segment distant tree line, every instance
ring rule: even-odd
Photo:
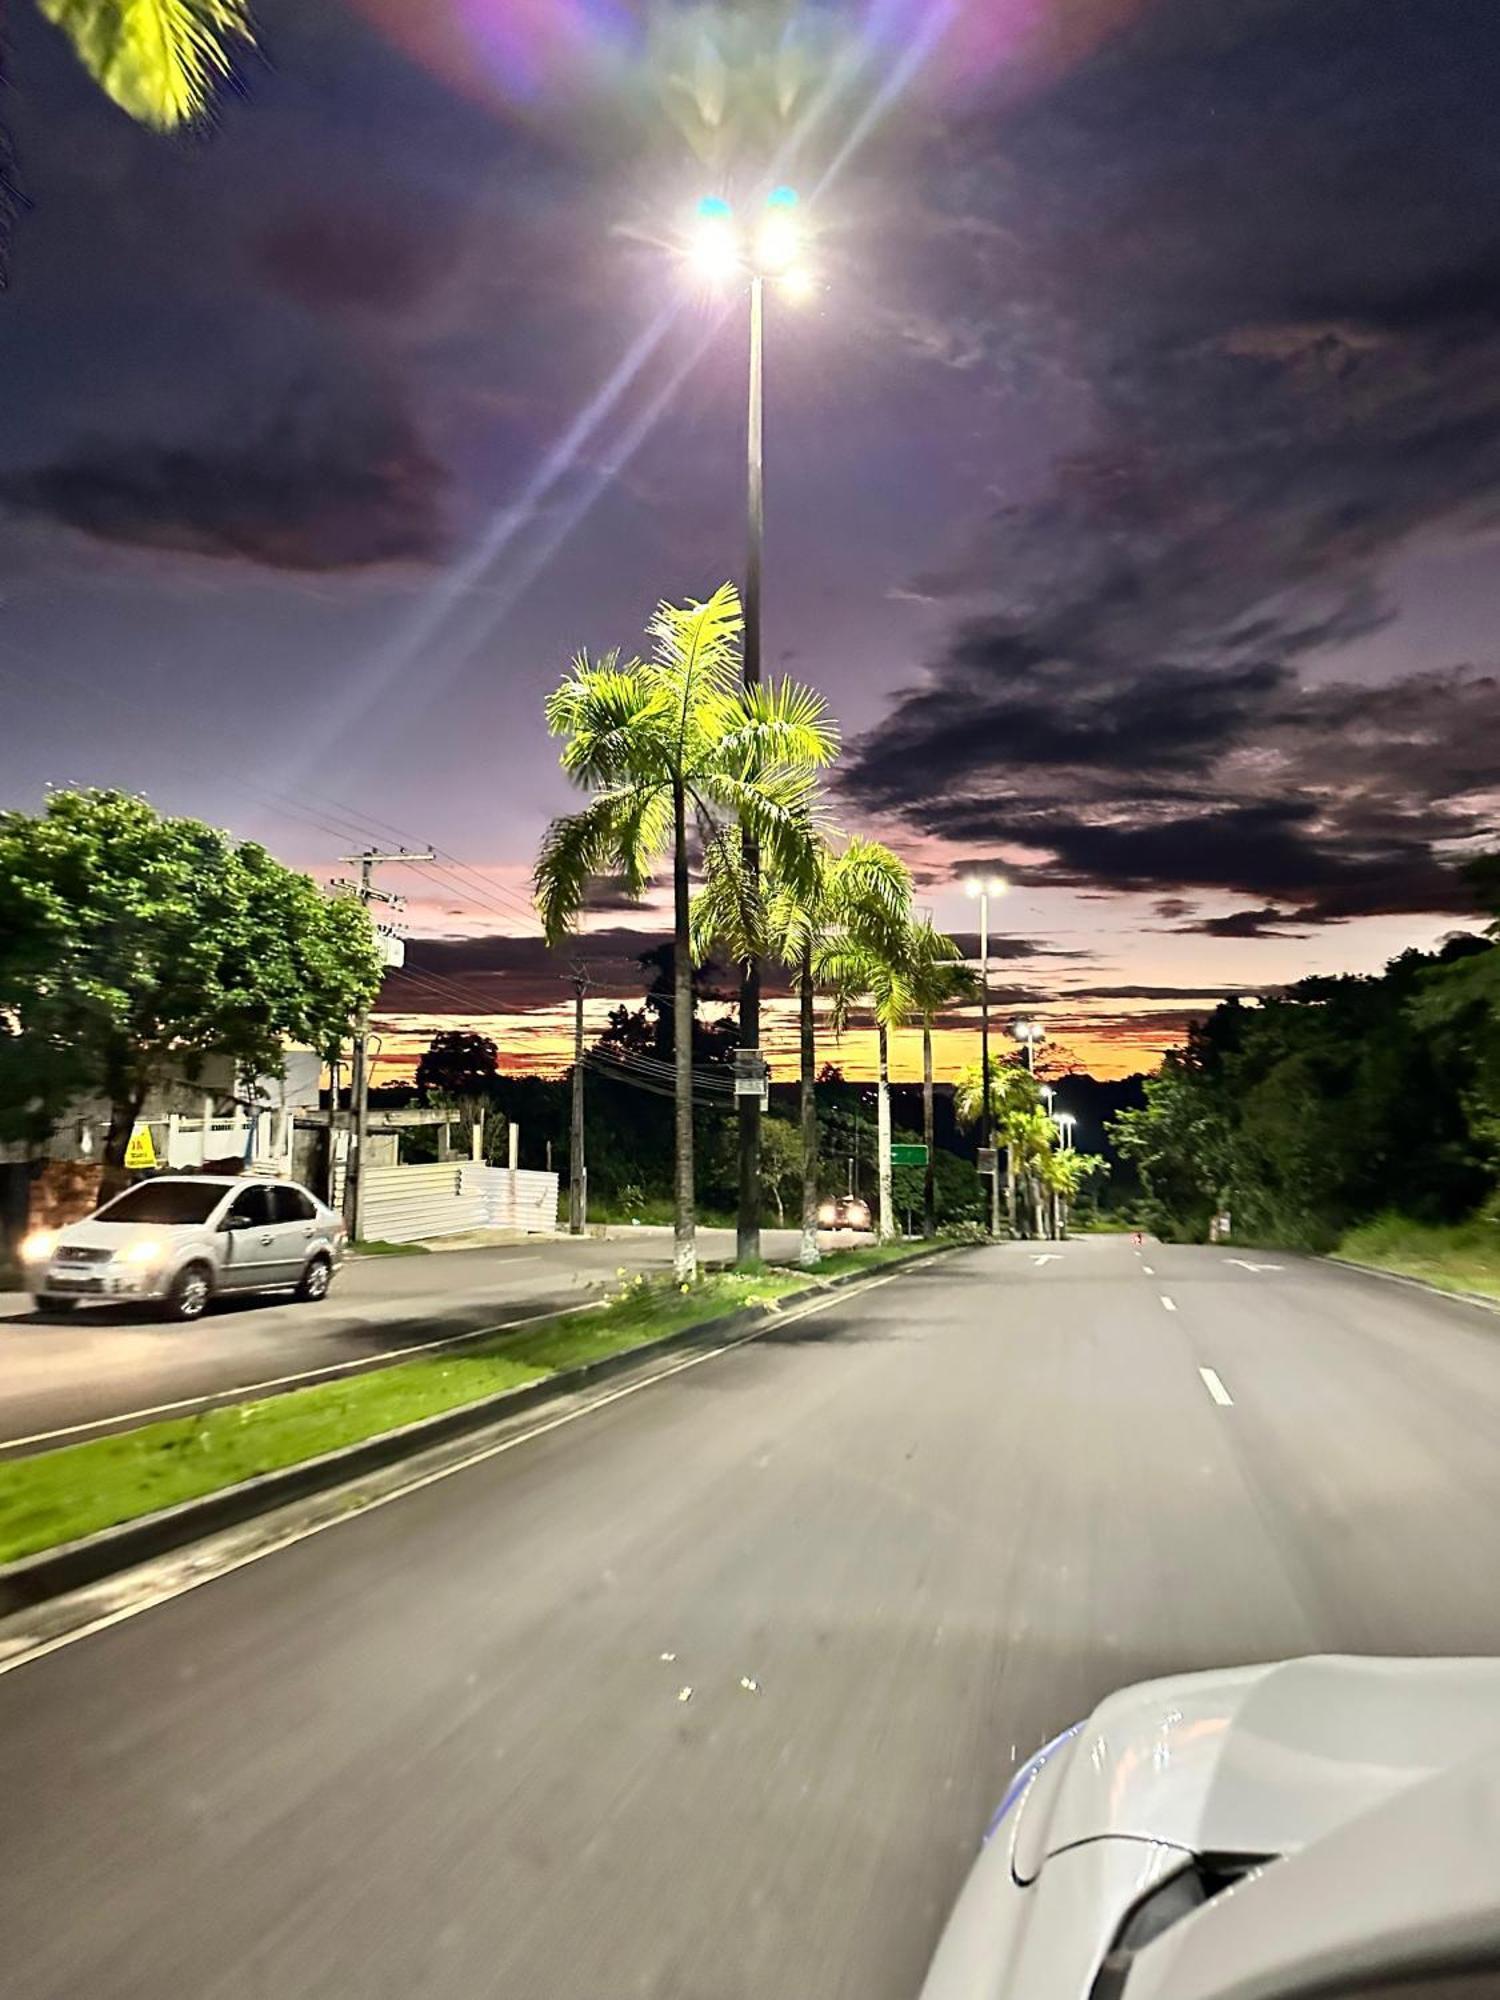
[[[1429,1225],[1452,1223],[1495,1201],[1500,1175],[1500,927],[1497,921],[1485,937],[1458,936],[1434,953],[1407,951],[1377,976],[1311,977],[1251,1006],[1235,999],[1220,1006],[1145,1085],[1145,1105],[1114,1120],[1114,1142],[1140,1174],[1146,1219],[1165,1234],[1193,1240],[1207,1235],[1213,1214],[1227,1210],[1236,1236],[1326,1250],[1353,1226],[1390,1211]],[[1464,871],[1483,906],[1500,917],[1500,856],[1488,856]]]

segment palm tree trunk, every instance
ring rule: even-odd
[[[812,965],[812,947],[810,939],[804,947],[801,961],[799,1003],[801,1095],[800,1099],[803,1163],[800,1264],[807,1269],[821,1262],[817,1239],[818,1179],[818,1131],[816,1101],[816,1033]]]
[[[696,1279],[694,1156],[692,1079],[693,990],[690,939],[690,906],[685,791],[679,780],[673,786],[674,816],[674,981],[675,1153],[674,1274],[677,1283],[691,1283]]]
[[[927,1156],[924,1178],[924,1201],[923,1234],[928,1239],[935,1237],[937,1224],[936,1207],[934,1134],[935,1130],[932,1023],[929,1015],[923,1022],[923,1133]]]
[[[879,1052],[878,1125],[879,1240],[884,1243],[893,1241],[895,1237],[891,1153],[892,1126],[889,1084],[889,1038],[887,1028],[882,1024],[878,1028]]]
[[[1005,1149],[1006,1155],[1006,1191],[1008,1227],[1010,1235],[1013,1239],[1018,1236],[1018,1201],[1014,1146],[1008,1142]]]

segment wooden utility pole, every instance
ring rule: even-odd
[[[574,1017],[574,1057],[571,1094],[569,1203],[569,1233],[575,1236],[582,1235],[586,1226],[587,1206],[585,1147],[584,1054],[584,1002],[588,982],[583,966],[579,963],[573,974],[575,1000]]]

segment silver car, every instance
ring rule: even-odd
[[[345,1254],[348,1238],[342,1218],[302,1186],[292,1181],[200,1175],[164,1175],[133,1185],[84,1221],[29,1236],[20,1247],[27,1284],[39,1308],[53,1312],[91,1301],[160,1301],[171,1319],[198,1320],[214,1295],[292,1288],[302,1300],[323,1299]]]
[[[1320,1658],[1164,1680],[1124,1690],[1033,1756],[1007,1789],[937,1951],[921,2000],[1378,2000],[1473,2000],[1500,1995],[1500,1661]]]

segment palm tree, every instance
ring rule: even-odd
[[[879,1237],[883,1243],[895,1239],[891,1152],[891,1112],[889,1078],[890,1033],[904,1025],[916,1010],[914,938],[915,927],[909,921],[897,931],[870,940],[846,931],[829,939],[815,956],[814,970],[818,980],[834,993],[834,1023],[841,1028],[858,1005],[867,1005],[874,1015],[878,1040],[878,1141]]]
[[[990,1120],[993,1138],[1006,1149],[1007,1217],[1011,1236],[1018,1234],[1018,1183],[1023,1154],[1033,1132],[1028,1121],[1040,1108],[1040,1090],[1031,1074],[1019,1065],[991,1065],[990,1076]],[[982,1120],[982,1065],[975,1063],[962,1072],[955,1087],[955,1114],[960,1125],[967,1130]]]
[[[935,930],[929,917],[914,927],[911,938],[913,998],[923,1026],[923,1133],[927,1159],[924,1181],[924,1236],[931,1238],[936,1234],[935,1140],[933,1054],[933,1027],[936,1016],[946,1005],[975,996],[979,990],[978,976],[959,958],[955,940]]]
[[[164,131],[192,122],[207,110],[219,85],[231,75],[233,45],[254,39],[248,0],[36,0],[43,15],[68,36],[85,67],[108,96],[134,120]]]
[[[772,958],[791,970],[799,999],[800,1117],[803,1145],[803,1170],[800,1263],[809,1269],[821,1261],[817,1241],[819,1143],[816,1102],[816,957],[834,938],[848,935],[873,947],[901,933],[912,889],[909,871],[888,848],[855,836],[837,850],[825,839],[818,842],[816,873],[808,887],[762,873],[763,897],[757,899],[743,869],[741,843],[730,834],[716,842],[705,857],[704,886],[693,906],[694,957],[705,958],[717,946],[738,963],[752,956]]]
[[[692,973],[689,840],[693,833],[705,849],[723,847],[727,825],[749,830],[776,876],[807,890],[817,872],[813,771],[836,755],[837,735],[816,692],[790,681],[741,686],[739,652],[742,618],[738,594],[726,583],[705,603],[660,604],[648,628],[652,652],[623,666],[614,652],[596,664],[581,654],[545,706],[550,732],[564,739],[561,768],[593,796],[583,811],[554,820],[545,837],[535,871],[536,898],[548,942],[556,944],[575,924],[589,884],[598,874],[615,873],[638,895],[663,857],[671,858],[674,922],[675,1274],[684,1283],[696,1276],[692,1102]]]

